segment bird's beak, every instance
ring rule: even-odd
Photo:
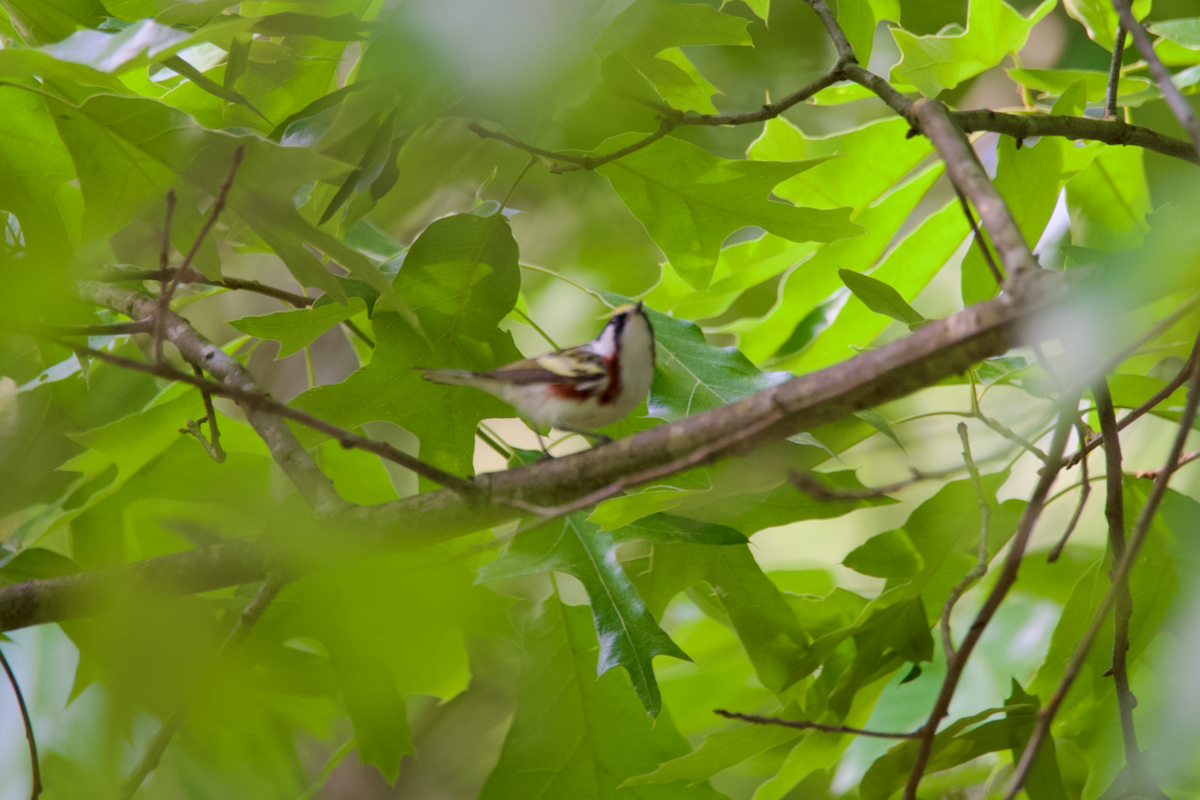
[[[644,301],[638,301],[635,308],[638,313],[642,313],[643,311]]]

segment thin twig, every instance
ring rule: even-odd
[[[1170,453],[1154,484],[1138,517],[1124,554],[1111,576],[1112,581],[1085,634],[1079,642],[1059,684],[1051,698],[1038,712],[1035,728],[1016,767],[1014,779],[1004,800],[1013,800],[1023,787],[1037,755],[1049,732],[1049,726],[1079,673],[1106,617],[1115,604],[1119,586],[1126,580],[1149,531],[1153,517],[1166,493],[1168,483],[1179,463],[1200,402],[1200,370],[1196,370],[1190,383],[1187,403],[1179,421],[1179,429]]]
[[[1164,100],[1188,135],[1196,152],[1200,156],[1200,124],[1183,94],[1174,83],[1170,72],[1161,61],[1146,30],[1133,16],[1130,0],[1113,0],[1113,5],[1117,12],[1121,24],[1131,35],[1134,43],[1144,59],[1159,88]]]
[[[943,606],[940,621],[941,634],[946,657],[948,664],[956,654],[951,634],[950,619],[953,608],[969,586],[986,575],[989,558],[988,551],[988,539],[992,512],[983,490],[980,474],[971,454],[967,425],[963,422],[959,422],[957,428],[963,447],[963,459],[968,470],[980,512],[980,529],[976,563],[970,570],[951,590]]]
[[[1121,445],[1116,423],[1115,411],[1107,380],[1101,379],[1094,384],[1093,389],[1106,459],[1106,497],[1105,512],[1108,525],[1108,536],[1114,563],[1119,563],[1124,556],[1126,544]],[[1114,678],[1127,767],[1138,783],[1143,773],[1133,716],[1136,701],[1130,690],[1127,668],[1127,651],[1129,647],[1129,625],[1132,614],[1132,599],[1127,575],[1117,583],[1113,577],[1117,593],[1113,618],[1114,637],[1111,673]]]
[[[1115,40],[1106,89],[1104,108],[1104,119],[1109,120],[1120,120],[1117,109],[1119,82],[1124,51],[1125,40],[1127,33],[1123,23],[1118,23],[1115,35]]]
[[[1007,440],[1020,447],[1024,450],[1032,454],[1045,464],[1049,464],[1048,455],[1034,444],[1008,428],[998,421],[991,418],[982,412],[975,394],[974,378],[972,378],[971,392],[972,414],[989,428]]]
[[[1178,374],[1159,391],[1145,402],[1125,415],[1118,423],[1117,430],[1122,430],[1169,398],[1176,390],[1190,379],[1200,363],[1200,333],[1198,335],[1188,360]],[[1135,343],[1134,349],[1176,322],[1195,303],[1186,303]],[[1102,443],[1102,439],[1097,437],[1081,447],[1067,459],[1067,468],[1072,467]],[[1126,348],[1124,352],[1129,352],[1130,348]]]
[[[101,325],[67,326],[41,326],[40,329],[58,336],[88,336],[131,335],[137,333],[146,333],[153,330],[151,323],[144,321],[131,321],[118,323]]]
[[[162,756],[174,735],[182,725],[196,698],[194,694],[183,699],[163,724],[147,746],[141,758],[120,790],[118,796],[120,800],[129,800],[137,791],[148,774],[158,766]],[[208,680],[247,637],[251,629],[288,581],[279,572],[271,572],[241,614],[216,655]]]
[[[200,420],[195,421],[189,420],[186,428],[180,429],[180,433],[190,433],[201,442],[212,459],[218,463],[223,463],[227,455],[220,445],[220,433],[211,394],[201,389],[201,395],[206,411],[206,416]],[[201,422],[208,422],[210,434],[208,440],[203,436],[199,426]],[[203,379],[203,371],[199,366],[191,364],[194,374],[198,378]]]
[[[376,345],[375,341],[359,328],[356,324],[349,320],[343,320],[341,324],[354,335],[366,344],[369,348],[374,349]]]
[[[1181,467],[1200,458],[1200,449],[1183,455],[1173,469],[1177,470]],[[1144,470],[1134,473],[1134,477],[1138,478],[1156,480],[1161,472],[1162,468],[1154,468],[1156,469]]]
[[[1049,491],[1062,465],[1062,456],[1076,411],[1068,402],[1060,412],[1049,454],[1049,463],[1040,470],[1040,478],[1023,513],[1003,564],[992,590],[986,599],[953,658],[948,660],[946,675],[937,699],[926,724],[920,730],[919,745],[913,768],[903,794],[904,800],[916,800],[918,788],[932,752],[933,742],[940,721],[946,714],[968,660],[983,632],[1015,581],[1030,537],[1039,518]]]
[[[1067,527],[1062,536],[1047,556],[1047,563],[1055,563],[1060,557],[1070,537],[1076,528],[1080,520],[1091,492],[1088,463],[1085,457],[1081,463],[1080,496],[1075,509]],[[1081,441],[1085,440],[1085,429],[1081,423],[1077,423],[1076,428]]]
[[[155,340],[155,363],[161,363],[165,320],[172,296],[179,283],[181,277],[189,269],[205,238],[213,228],[225,204],[231,186],[244,155],[244,147],[239,145],[233,155],[230,171],[221,186],[209,215],[179,268],[172,277],[162,288],[159,301],[159,312],[157,316]],[[170,217],[174,202],[174,192],[168,192],[168,234]],[[160,266],[163,270],[167,269],[164,253]]]
[[[364,450],[396,463],[465,497],[476,498],[483,490],[472,481],[448,473],[399,450],[387,443],[358,436],[314,416],[277,402],[264,392],[260,394],[186,374],[165,363],[159,365],[141,362],[88,348],[72,346],[93,357],[113,365],[146,373],[166,379],[188,383],[212,395],[229,397],[241,405],[265,411],[271,414],[291,420],[323,433],[338,441],[342,447]]]
[[[43,790],[36,740],[30,716],[19,684],[4,653],[0,649],[0,662],[7,676],[16,697],[24,725],[31,762],[31,800],[36,800]]]
[[[840,64],[858,63],[857,58],[849,41],[830,9],[825,0],[806,0],[813,9],[825,27],[833,43],[838,54],[838,60]]]
[[[829,725],[808,721],[792,720],[733,712],[720,709],[716,709],[713,713],[727,719],[737,720],[757,725],[771,725],[805,730],[809,729],[827,733],[857,735],[887,739],[916,739],[920,733],[898,733],[874,731],[840,725]]]
[[[967,199],[957,185],[953,185],[963,211],[974,235],[975,240],[998,286],[1002,286],[1004,282],[1004,276],[1000,268],[995,261],[979,227],[976,222]]]
[[[164,270],[143,270],[109,271],[101,275],[98,280],[108,283],[151,280],[156,281],[168,281],[178,278],[178,284],[197,283],[234,290],[244,290],[276,298],[296,308],[302,308],[310,306],[315,302],[315,298],[307,297],[252,280],[226,277],[220,280],[212,280],[193,268],[184,269],[169,267]]]

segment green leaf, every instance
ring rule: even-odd
[[[393,422],[421,439],[421,458],[460,475],[472,472],[476,425],[483,419],[514,415],[507,404],[474,388],[436,385],[421,379],[416,366],[490,370],[522,358],[509,333],[496,327],[515,305],[520,285],[517,246],[506,220],[500,215],[484,218],[467,214],[444,218],[431,224],[412,245],[395,280],[395,289],[408,305],[416,309],[428,342],[396,314],[377,307],[373,319],[377,345],[371,362],[339,384],[318,387],[298,396],[292,404],[342,427],[356,427],[375,419]]]
[[[1147,24],[1147,29],[1158,36],[1190,49],[1200,48],[1200,17],[1187,18],[1158,21]]]
[[[350,297],[346,305],[331,303],[318,308],[296,310],[261,316],[254,316],[231,320],[229,324],[241,332],[261,338],[279,341],[281,346],[276,359],[281,359],[303,349],[332,327],[366,310],[366,305],[360,297]]]
[[[705,783],[691,786],[679,785],[631,791],[620,788],[627,778],[644,772],[687,751],[687,745],[665,712],[656,719],[648,718],[619,675],[612,673],[596,677],[595,652],[597,642],[583,609],[566,606],[553,597],[536,608],[524,631],[524,654],[517,692],[517,710],[497,762],[479,794],[480,800],[515,800],[532,797],[568,797],[583,800],[619,800],[626,797],[650,800],[719,800],[722,796]]]
[[[1015,69],[1006,70],[1015,82],[1052,95],[1062,95],[1075,81],[1083,81],[1088,102],[1096,102],[1103,100],[1107,91],[1108,71],[1090,70],[1061,70]],[[1118,96],[1144,91],[1152,85],[1149,80],[1121,76],[1118,85]]]
[[[31,44],[41,44],[57,41],[71,35],[78,27],[93,28],[100,24],[106,14],[106,8],[97,0],[56,0],[49,2],[42,0],[6,0],[5,10],[18,28],[30,34]]]
[[[867,0],[841,0],[837,6],[837,20],[850,43],[859,62],[864,64],[869,62],[877,20],[871,2]]]
[[[690,660],[658,625],[614,556],[619,537],[603,530],[580,514],[573,514],[558,523],[551,523],[527,532],[515,540],[500,558],[480,568],[479,581],[491,581],[554,570],[569,573],[582,582],[590,597],[595,626],[601,643],[597,674],[602,675],[617,665],[626,668],[639,699],[651,716],[657,716],[661,708],[661,698],[651,662],[655,655],[669,655],[686,660]]]
[[[915,311],[899,294],[895,289],[883,282],[869,276],[849,270],[841,269],[838,274],[851,292],[871,310],[912,326],[924,322],[925,318]]]
[[[1115,45],[1116,30],[1118,23],[1118,18],[1112,3],[1105,0],[1064,0],[1064,7],[1069,15],[1083,24],[1090,38],[1106,50],[1112,51]],[[1134,0],[1132,7],[1133,15],[1141,21],[1150,10],[1152,0]]]
[[[361,644],[349,636],[327,642],[333,667],[347,712],[353,725],[355,745],[361,764],[375,766],[388,783],[394,783],[398,776],[402,756],[415,752],[408,723],[406,703],[397,691],[394,680],[380,656],[370,653],[360,652]]]
[[[906,533],[902,529],[898,529],[875,536],[846,556],[842,563],[847,567],[865,575],[884,578],[911,578],[923,567],[923,560]]]
[[[699,290],[708,288],[722,242],[735,230],[754,225],[792,241],[830,241],[857,235],[862,230],[848,221],[849,209],[828,210],[796,207],[768,201],[767,195],[780,182],[821,162],[817,159],[789,163],[722,160],[691,144],[669,137],[596,169],[609,179],[624,203],[646,228],[682,278]],[[608,140],[596,153],[612,152],[640,139],[635,133]]]
[[[748,320],[730,325],[730,330],[739,334],[739,343],[751,360],[759,364],[773,355],[793,355],[807,345],[832,324],[849,296],[837,274],[840,268],[862,271],[870,269],[883,254],[899,228],[941,174],[941,164],[928,169],[872,206],[865,209],[856,220],[867,230],[863,236],[826,245],[788,274],[775,307],[762,320]],[[820,324],[800,330],[812,314]],[[841,298],[827,304],[832,294],[836,299],[840,290]],[[809,332],[813,334],[806,338],[802,335]]]
[[[371,23],[363,21],[351,14],[342,14],[328,17],[292,12],[284,12],[261,17],[254,23],[253,32],[271,37],[280,36],[314,36],[333,41],[358,41],[366,38],[372,27]]]
[[[746,20],[721,13],[707,5],[675,2],[668,0],[636,0],[613,19],[594,46],[594,52],[602,58],[617,55],[634,71],[657,88],[660,95],[677,109],[716,113],[709,98],[716,90],[695,69],[679,47],[693,45],[752,45]]]
[[[70,256],[70,239],[56,201],[58,187],[75,176],[75,171],[70,156],[56,132],[53,121],[42,98],[18,87],[0,87],[0,104],[6,109],[0,116],[0,206],[18,216],[31,258],[65,262]]]
[[[1066,184],[1068,210],[1071,217],[1071,244],[1111,252],[1123,250],[1140,245],[1149,227],[1145,216],[1152,209],[1142,152],[1139,148],[1108,147],[1086,168]]]
[[[1007,55],[1018,52],[1023,48],[1034,25],[1053,10],[1058,0],[1045,0],[1025,18],[1001,0],[971,0],[968,10],[966,30],[919,37],[900,28],[892,28],[892,34],[902,54],[901,61],[891,71],[891,80],[911,84],[927,97],[935,97],[944,90],[956,87],[963,81],[997,64]]]

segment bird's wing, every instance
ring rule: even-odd
[[[563,385],[575,385],[595,382],[607,376],[606,366],[602,357],[581,346],[542,355],[516,362],[492,371],[474,373],[479,377],[496,379],[519,385],[543,383]]]

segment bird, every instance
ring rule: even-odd
[[[518,361],[491,371],[418,368],[425,380],[442,385],[475,387],[508,402],[536,430],[552,428],[589,437],[601,444],[611,442],[611,438],[594,430],[624,419],[647,397],[654,377],[656,348],[653,329],[642,302],[616,307],[601,333],[593,341]]]

